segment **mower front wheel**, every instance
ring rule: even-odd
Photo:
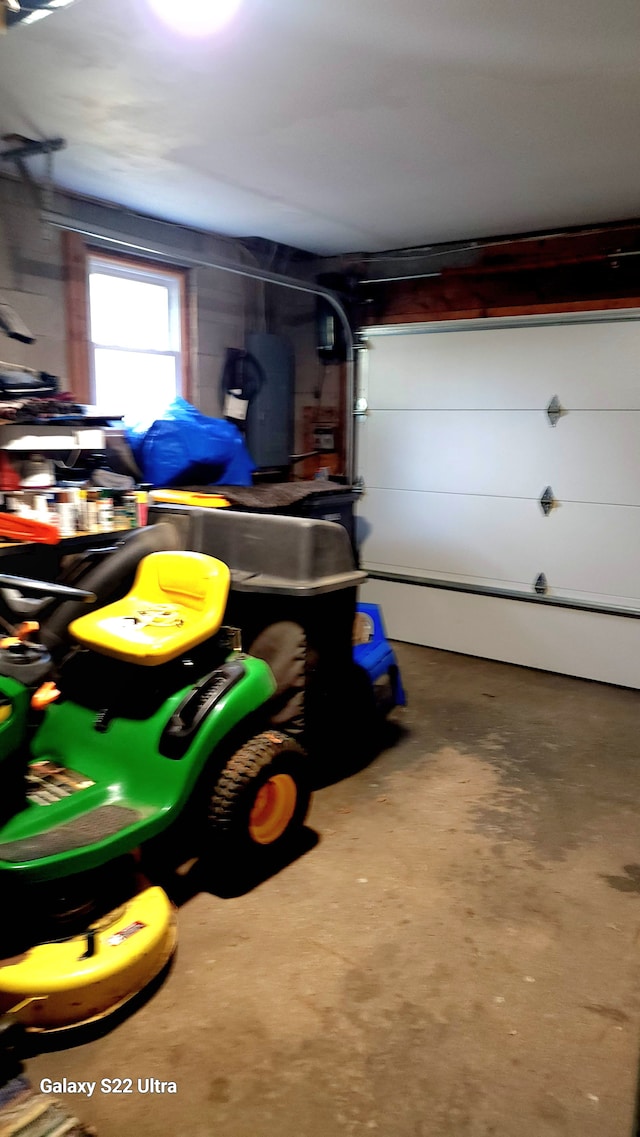
[[[262,849],[280,849],[302,826],[310,806],[311,782],[306,754],[294,739],[284,733],[268,730],[245,743],[225,765],[213,789],[209,805],[209,829],[214,844],[219,850],[236,854],[254,855]]]

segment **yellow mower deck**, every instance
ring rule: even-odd
[[[147,986],[160,973],[175,949],[177,937],[175,910],[163,889],[150,886],[93,924],[86,933],[63,940],[43,943],[12,959],[0,961],[0,1013],[12,1011],[28,1030],[55,1031],[79,1026],[100,1019],[117,1010]]]

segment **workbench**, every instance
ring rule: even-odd
[[[12,541],[0,542],[0,563],[4,572],[47,581],[54,581],[59,574],[61,561],[64,557],[83,552],[90,549],[101,549],[115,545],[123,536],[132,530],[114,529],[106,532],[77,533],[72,536],[64,537],[55,545],[49,545],[33,542],[16,542]]]

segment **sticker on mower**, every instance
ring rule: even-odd
[[[81,773],[61,766],[54,762],[46,760],[39,760],[29,764],[26,781],[27,785],[27,797],[30,801],[40,805],[49,805],[82,790],[89,788],[96,783]]]
[[[110,946],[118,946],[147,926],[144,922],[139,921],[135,921],[120,931],[108,937],[107,942]]]

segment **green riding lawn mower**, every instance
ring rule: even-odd
[[[381,715],[405,700],[399,672],[375,605],[357,605],[357,588],[365,575],[356,569],[346,532],[336,525],[304,519],[157,507],[131,582],[131,555],[115,586],[103,563],[97,577],[94,565],[71,586],[3,577],[0,586],[36,607],[47,596],[42,633],[27,622],[0,641],[0,1014],[7,1011],[30,1031],[59,1031],[98,1020],[127,1003],[162,972],[176,944],[176,910],[153,873],[192,841],[204,863],[234,874],[260,859],[280,858],[303,828],[313,788],[362,764]],[[172,546],[149,552],[150,531],[165,526]]]

